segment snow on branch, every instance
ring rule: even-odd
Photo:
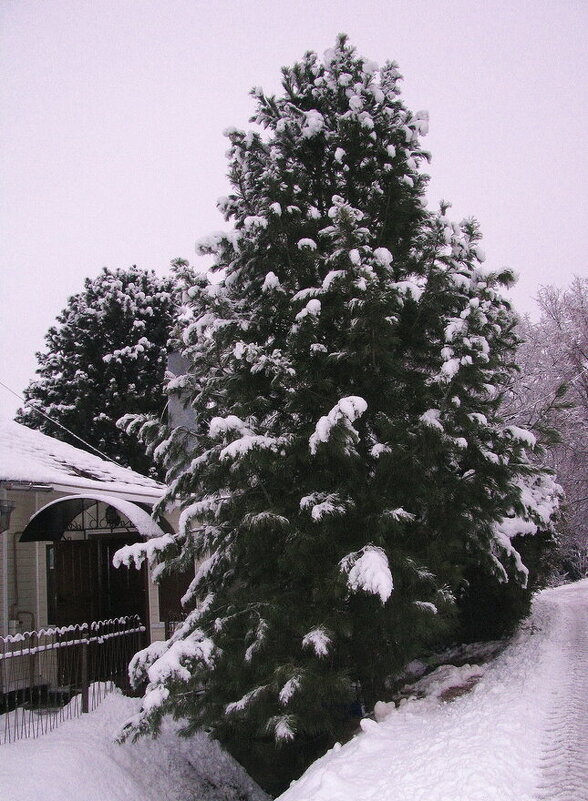
[[[267,689],[266,684],[255,688],[244,695],[237,701],[229,703],[225,707],[225,714],[230,715],[242,711],[252,703],[263,691]]]
[[[172,535],[166,533],[165,535],[133,544],[124,546],[117,550],[113,558],[113,564],[116,569],[123,565],[130,567],[132,563],[139,570],[146,558],[150,564],[153,564],[157,555],[163,551],[175,541]]]
[[[192,580],[188,588],[181,599],[182,606],[186,606],[198,591],[202,582],[207,578],[209,574],[215,567],[222,557],[221,551],[215,551],[200,563]]]
[[[312,109],[304,113],[304,122],[301,131],[301,136],[304,138],[312,138],[322,131],[325,126],[325,120],[321,113],[317,109]]]
[[[522,561],[520,554],[513,546],[510,537],[512,536],[509,532],[510,527],[509,522],[516,524],[515,529],[520,528],[514,519],[507,519],[498,522],[494,527],[493,532],[495,546],[494,551],[498,550],[503,552],[508,557],[512,558],[514,562],[516,570],[522,578],[522,586],[527,587],[529,571]],[[492,555],[494,564],[497,568],[500,581],[508,582],[508,574],[498,556],[493,551]],[[529,530],[521,533],[535,533],[537,527],[533,525],[534,531]],[[525,523],[522,519],[518,519],[521,525]]]
[[[321,626],[312,630],[305,635],[302,640],[302,648],[312,648],[318,657],[327,656],[332,641],[326,630]]]
[[[520,502],[522,509],[512,510],[512,514],[504,517],[494,523],[493,530],[495,549],[493,556],[495,564],[502,579],[508,581],[508,576],[495,551],[501,552],[513,560],[516,570],[523,578],[523,586],[526,586],[529,571],[523,563],[519,553],[512,544],[512,539],[517,536],[533,536],[540,530],[547,531],[553,530],[553,520],[558,510],[563,491],[550,475],[542,474],[534,476],[520,477],[517,482],[520,492]]]
[[[510,436],[514,440],[520,442],[526,447],[530,449],[534,449],[536,445],[536,438],[530,431],[515,425],[511,425],[504,428],[505,433]]]
[[[386,268],[389,268],[393,260],[393,256],[387,248],[379,247],[374,250],[373,254],[377,262],[382,266]]]
[[[327,416],[322,416],[316,425],[315,430],[309,440],[310,451],[312,455],[316,454],[318,446],[322,443],[327,443],[331,437],[333,429],[338,428],[345,431],[347,443],[345,450],[346,455],[351,453],[351,444],[355,444],[359,438],[357,431],[353,427],[352,423],[364,414],[367,409],[367,402],[359,396],[350,396],[341,399],[329,412]]]
[[[281,742],[293,740],[295,736],[294,717],[290,715],[273,716],[268,722],[267,727],[267,731],[269,732],[273,731],[276,741]]]
[[[280,291],[284,291],[276,274],[272,270],[266,274],[264,281],[262,285],[262,292]],[[278,205],[277,203],[272,205]]]
[[[190,635],[195,626],[209,609],[214,601],[215,597],[213,593],[208,593],[202,600],[197,603],[195,607],[179,625],[175,630],[170,639],[172,641],[180,640]],[[182,597],[181,602],[183,607],[191,600],[190,589],[188,589],[187,593]]]
[[[158,659],[162,656],[167,648],[167,643],[164,641],[155,641],[145,648],[137,652],[132,658],[128,667],[128,674],[132,688],[139,686],[146,677],[148,668]]]
[[[360,590],[379,596],[383,605],[387,601],[393,590],[393,581],[387,557],[384,551],[380,547],[369,545],[356,552],[349,554],[341,560],[339,564],[342,572],[347,573],[347,582],[350,589],[354,592]]]
[[[314,298],[309,300],[305,307],[301,311],[296,314],[295,320],[298,322],[309,316],[312,317],[318,317],[321,312],[321,303],[318,299]]]
[[[316,492],[301,498],[299,506],[302,511],[310,511],[311,518],[315,522],[320,522],[324,516],[328,516],[343,515],[353,503],[350,499],[342,500],[338,493],[324,493]]]
[[[214,661],[215,647],[212,641],[200,629],[196,629],[183,639],[168,643],[168,649],[148,668],[147,673],[149,680],[153,683],[159,683],[173,678],[188,681],[192,675],[187,663],[194,660],[204,663],[207,667],[211,667]]]
[[[214,439],[223,437],[227,434],[236,432],[242,435],[250,434],[252,432],[243,421],[235,415],[229,415],[226,417],[216,417],[212,418],[209,424],[209,436]]]
[[[253,641],[248,647],[245,652],[244,658],[247,663],[251,662],[254,655],[262,646],[266,639],[269,627],[266,621],[262,619],[260,619],[255,631],[254,634],[255,639]]]
[[[561,486],[548,474],[542,474],[520,482],[521,502],[524,506],[527,513],[540,525],[546,530],[550,528],[553,519],[557,513],[564,492]]]
[[[429,409],[420,416],[421,422],[428,427],[436,429],[444,433],[444,428],[440,421],[441,413],[439,409]]]
[[[253,450],[268,450],[272,452],[278,452],[288,442],[288,438],[284,437],[280,437],[276,438],[263,435],[252,435],[250,434],[239,438],[230,443],[221,450],[219,457],[221,461],[230,459],[234,460],[238,458],[246,455]]]
[[[436,605],[430,602],[422,601],[414,601],[413,604],[415,606],[419,609],[423,611],[434,615],[438,614],[438,609]]]
[[[177,680],[189,682],[198,663],[209,668],[213,665],[216,652],[214,644],[201,630],[197,629],[184,638],[173,641],[155,642],[135,655],[129,664],[129,675],[132,685],[136,687],[147,678],[149,682],[142,703],[142,714],[153,714],[163,706],[170,695],[168,684]]]
[[[252,530],[272,530],[283,529],[290,525],[289,519],[284,516],[268,510],[257,513],[250,513],[245,515],[242,521],[243,527]]]
[[[418,301],[421,297],[424,291],[424,287],[419,284],[418,279],[413,280],[405,280],[396,282],[390,285],[390,287],[395,289],[402,295],[411,297],[414,301]]]
[[[202,497],[201,499],[190,504],[183,510],[180,516],[178,528],[179,536],[183,538],[189,537],[192,533],[189,527],[194,522],[206,515],[213,515],[217,517],[223,504],[231,499],[231,493],[227,490],[223,489]]]
[[[382,513],[382,519],[386,520],[391,520],[395,522],[409,522],[414,521],[416,516],[414,514],[407,511],[403,507],[399,507],[394,509],[385,509]]]
[[[301,686],[302,676],[298,674],[291,677],[284,685],[280,691],[278,697],[281,705],[286,706],[290,699]]]

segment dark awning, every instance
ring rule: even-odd
[[[51,502],[38,511],[31,519],[25,528],[20,538],[20,542],[49,541],[60,540],[74,519],[86,509],[98,502],[106,503],[119,511],[126,517],[142,536],[146,537],[161,536],[164,532],[150,516],[151,508],[148,504],[132,502],[122,499],[110,496],[98,494],[86,494],[78,496],[70,496]]]

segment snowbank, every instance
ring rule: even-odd
[[[266,801],[267,797],[233,759],[203,732],[190,739],[177,738],[172,723],[165,725],[159,739],[143,738],[136,743],[115,744],[113,738],[126,719],[137,713],[139,702],[116,693],[109,695],[95,712],[62,724],[58,729],[36,740],[25,740],[0,747],[0,800],[5,801],[125,801]]]
[[[369,719],[361,721],[362,732],[343,747],[338,745],[310,767],[302,777],[280,796],[280,801],[427,801],[536,801],[541,780],[541,761],[555,686],[563,681],[559,629],[563,611],[571,599],[583,596],[581,614],[585,617],[588,606],[588,581],[543,592],[535,599],[533,614],[509,647],[490,665],[479,668],[442,669],[429,677],[428,697],[403,701],[397,709],[385,704],[377,705],[377,721]],[[468,694],[451,693],[451,684],[464,684],[476,684]]]
[[[360,733],[344,746],[335,746],[280,797],[280,801],[534,801],[561,796],[551,790],[563,786],[568,756],[585,763],[580,732],[585,716],[570,727],[569,717],[553,724],[554,712],[565,711],[569,677],[576,673],[575,695],[586,707],[586,654],[570,634],[574,627],[587,640],[588,580],[538,594],[532,616],[507,649],[490,665],[440,668],[412,686],[416,695],[426,691],[426,697],[402,701],[398,709],[389,704],[378,704],[377,720],[363,719]],[[112,739],[124,721],[137,712],[138,701],[111,694],[94,713],[69,722],[44,737],[0,747],[0,800],[5,801],[212,801],[266,801],[267,797],[221,747],[202,733],[186,741],[175,736],[173,723],[165,726],[159,740],[144,739],[119,746]],[[574,768],[584,786],[588,768]],[[573,744],[561,737],[570,728]],[[571,706],[571,715],[578,717],[577,702]],[[584,798],[576,792],[564,798]],[[568,644],[568,661],[563,658]]]

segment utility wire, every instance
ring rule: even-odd
[[[124,467],[107,455],[86,441],[53,418],[25,399],[1,381],[0,380],[0,385],[16,397],[31,410],[37,413],[62,429],[96,453],[100,455],[104,459],[111,462],[119,467]]]

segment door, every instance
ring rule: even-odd
[[[100,538],[97,542],[99,552],[100,576],[101,580],[100,595],[100,606],[103,620],[128,615],[138,615],[143,623],[147,623],[146,611],[147,607],[147,594],[146,587],[147,581],[145,565],[140,569],[123,565],[115,569],[112,562],[115,552],[124,545],[135,543],[138,538],[126,538]]]
[[[122,566],[116,569],[112,566],[112,557],[118,548],[137,541],[138,536],[108,537],[59,541],[48,546],[47,562],[48,574],[48,607],[49,623],[55,625],[68,625],[137,614],[147,624],[146,568],[139,570]]]
[[[96,591],[99,573],[95,543],[87,540],[59,541],[48,547],[48,609],[49,623],[60,626],[88,622],[99,619],[99,599]]]

